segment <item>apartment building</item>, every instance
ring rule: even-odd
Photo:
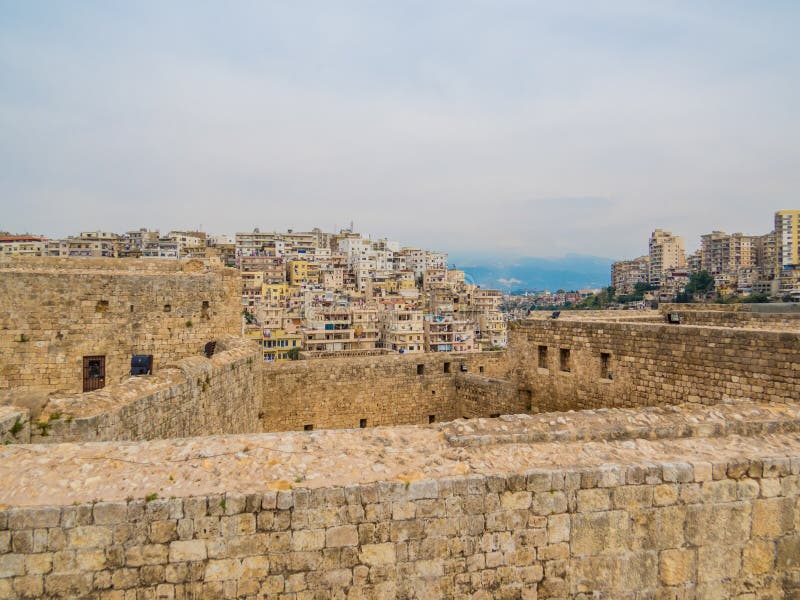
[[[424,347],[426,352],[470,352],[475,350],[474,335],[472,324],[465,320],[456,319],[452,314],[429,314],[424,316]]]
[[[676,269],[686,269],[686,261],[683,238],[679,236],[674,236],[671,232],[660,229],[656,229],[652,234],[649,241],[649,284],[656,286],[660,286],[665,282],[670,271]]]
[[[641,256],[631,260],[613,262],[611,270],[611,275],[612,285],[618,294],[629,294],[634,291],[636,284],[648,284],[650,277],[650,260],[649,256]]]
[[[10,235],[8,236],[0,236],[0,256],[47,256],[48,239],[44,237],[23,235]]]
[[[67,237],[66,242],[67,257],[116,257],[118,254],[117,250],[123,243],[123,238],[117,234],[108,232],[98,231],[82,232],[76,237]]]
[[[383,305],[379,311],[378,316],[379,320],[380,338],[379,347],[403,354],[424,352],[424,316],[422,311],[390,305]]]
[[[351,319],[354,335],[354,349],[359,350],[371,350],[377,348],[380,336],[378,309],[374,304],[369,306],[357,306],[351,308]]]
[[[776,252],[777,263],[776,267],[779,272],[788,269],[794,270],[800,268],[800,210],[781,210],[776,212],[774,217]]]
[[[712,233],[701,236],[701,269],[712,275],[726,274],[734,278],[739,270],[755,268],[756,258],[755,248],[757,236],[750,236],[740,233],[728,234],[721,231],[713,231]]]
[[[348,351],[356,349],[355,333],[352,324],[352,318],[349,306],[337,305],[311,307],[306,317],[306,328],[302,331],[303,337],[303,346],[305,350],[315,352],[329,352]]]

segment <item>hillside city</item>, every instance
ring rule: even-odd
[[[655,228],[649,239],[647,255],[612,263],[610,285],[607,289],[557,290],[512,295],[471,283],[465,272],[448,265],[448,253],[413,248],[385,238],[374,240],[348,228],[332,234],[321,230],[274,232],[254,231],[214,236],[201,231],[171,231],[162,236],[158,230],[141,229],[118,234],[93,230],[59,240],[39,236],[0,234],[0,256],[115,257],[173,259],[212,258],[241,271],[243,336],[260,343],[265,362],[329,355],[480,351],[506,347],[508,321],[523,318],[532,310],[577,309],[645,309],[661,301],[764,302],[772,300],[800,301],[800,210],[781,210],[774,214],[775,230],[759,235],[713,231],[701,237],[699,249],[687,256],[683,237]]]
[[[559,291],[555,293],[523,294],[504,298],[503,310],[514,318],[523,318],[533,309],[646,309],[663,302],[697,302],[736,303],[741,302],[800,301],[800,210],[778,210],[774,215],[774,229],[767,234],[755,235],[715,231],[701,236],[699,248],[687,256],[684,238],[662,229],[655,229],[649,238],[647,254],[633,259],[614,262],[611,267],[610,287],[600,290]]]
[[[464,271],[448,268],[448,254],[408,247],[387,239],[371,240],[349,229],[331,234],[316,228],[311,231],[263,232],[258,229],[236,234],[234,240],[226,236],[210,236],[200,231],[172,231],[162,236],[158,230],[141,229],[120,235],[102,231],[86,232],[59,241],[37,236],[0,236],[0,255],[67,257],[189,259],[215,257],[225,265],[239,269],[242,283],[243,335],[261,344],[265,362],[296,359],[302,351],[307,358],[336,353],[344,356],[392,353],[467,352],[503,348],[507,343],[507,317],[500,309],[503,293],[468,283]]]

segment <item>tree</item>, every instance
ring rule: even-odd
[[[691,275],[690,279],[685,288],[685,292],[689,297],[696,295],[705,296],[711,292],[714,288],[714,279],[707,271],[703,270]]]

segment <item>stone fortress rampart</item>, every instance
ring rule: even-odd
[[[222,335],[236,334],[241,324],[240,285],[238,272],[232,269],[210,268],[199,261],[182,261],[110,259],[8,258],[0,260],[0,351],[3,357],[0,367],[0,394],[48,393],[57,392],[82,392],[82,359],[86,356],[104,356],[106,382],[118,381],[129,373],[132,354],[153,354],[156,372],[169,362],[197,354],[206,342]]]
[[[62,382],[36,389],[47,396],[36,410],[13,404],[15,390],[36,388],[17,352],[31,342],[12,342],[0,365],[12,401],[0,411],[0,563],[0,598],[459,598],[792,598],[800,596],[800,341],[793,313],[761,313],[683,304],[629,314],[618,311],[540,315],[512,327],[507,352],[321,358],[269,365],[261,363],[258,347],[237,337],[241,317],[238,292],[228,291],[229,273],[197,264],[173,263],[150,273],[154,290],[185,286],[164,314],[161,295],[151,302],[149,331],[166,331],[153,376],[127,377],[133,346],[107,350],[108,362],[121,365],[103,389],[85,393]],[[67,263],[76,288],[53,283],[71,306],[86,306],[68,322],[72,348],[43,336],[32,357],[59,382],[76,377],[71,352],[83,353],[97,347],[97,337],[131,330],[137,318],[116,309],[140,291],[132,280],[150,281],[128,260],[111,268],[86,266],[86,281]],[[46,302],[32,297],[7,309],[8,294],[1,306],[4,339],[28,331],[60,331],[47,322]],[[171,312],[194,319],[198,295],[208,295],[216,312],[196,338],[172,337]],[[0,267],[0,279],[14,273],[45,286],[64,265]],[[104,311],[95,312],[101,294],[115,290]],[[217,342],[212,357],[201,354],[207,341]],[[667,323],[667,312],[678,312],[681,323]],[[114,323],[94,327],[109,312]]]

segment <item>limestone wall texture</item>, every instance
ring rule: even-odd
[[[676,313],[680,316],[682,324],[757,329],[764,329],[800,332],[800,311],[782,312],[751,312],[746,305],[722,305],[726,310],[720,310],[716,308],[708,308],[715,305],[693,304],[664,304],[659,307],[659,311],[665,316],[669,313]]]
[[[518,389],[517,385],[509,380],[465,373],[457,376],[455,383],[455,391],[459,408],[459,416],[465,418],[475,418],[496,417],[502,415],[514,415],[528,413],[532,408],[530,404],[531,398],[530,393],[526,390]]]
[[[9,414],[0,413],[0,434],[12,427],[18,415],[27,426],[27,434],[5,439],[10,443],[58,443],[62,442],[167,439],[193,436],[274,431],[333,428],[353,428],[452,420],[462,416],[486,417],[496,413],[518,412],[520,407],[509,383],[480,374],[504,374],[507,360],[503,352],[443,356],[380,356],[358,359],[320,359],[264,366],[257,346],[246,340],[230,336],[219,339],[214,357],[194,356],[176,362],[147,377],[131,377],[93,392],[52,396],[32,423],[25,408],[0,407]],[[469,406],[462,405],[461,394],[470,393]],[[470,385],[459,381],[470,375]]]
[[[0,509],[0,598],[273,598],[288,599],[323,598],[618,598],[796,598],[800,592],[800,457],[746,458],[724,461],[664,462],[584,468],[540,469],[490,475],[474,475],[410,482],[382,482],[318,488],[160,499],[86,503],[69,506]]]
[[[230,269],[207,268],[199,261],[173,261],[118,259],[56,259],[39,258],[0,261],[0,395],[24,394],[33,391],[45,393],[82,391],[83,356],[105,356],[106,383],[118,381],[129,373],[131,354],[153,354],[155,372],[168,363],[201,352],[204,344],[223,335],[236,334],[241,328],[238,272]]]
[[[56,443],[70,441],[103,441],[178,438],[212,434],[249,433],[258,431],[260,407],[260,349],[242,338],[224,337],[217,341],[217,351],[211,359],[200,356],[183,359],[165,367],[154,375],[146,377],[131,377],[124,381],[93,392],[51,398],[40,415],[31,425],[31,441],[35,443]]]
[[[456,377],[464,373],[491,376],[505,376],[508,370],[506,352],[499,351],[457,354],[392,355],[341,359],[316,359],[265,365],[263,371],[262,431],[301,430],[309,426],[314,429],[371,427],[386,425],[417,424],[450,420],[461,417]],[[487,403],[481,417],[495,412]]]
[[[759,401],[784,401],[800,398],[800,334],[774,331],[645,323],[617,323],[598,321],[559,320],[530,321],[509,331],[512,378],[521,388],[531,390],[533,412],[609,407],[631,407],[670,404],[692,401],[712,404],[730,398],[741,398]]]

